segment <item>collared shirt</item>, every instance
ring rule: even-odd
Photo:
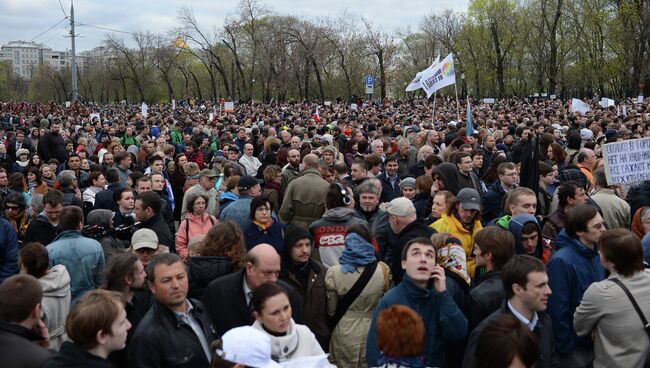
[[[246,279],[244,276],[243,281],[243,288],[246,300],[246,303],[249,307],[250,305],[250,304],[252,296],[252,290],[248,285],[246,281]]]
[[[200,324],[197,320],[193,315],[194,308],[190,301],[186,299],[187,309],[186,313],[182,313],[174,312],[179,320],[187,324],[193,331],[199,340],[209,362],[211,358],[208,342],[205,336]]]
[[[508,301],[507,304],[508,307],[514,316],[527,327],[530,331],[534,331],[535,328],[538,322],[538,314],[535,312],[533,315],[532,320],[529,321],[527,318],[520,313],[511,305],[510,301]]]

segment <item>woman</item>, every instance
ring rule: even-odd
[[[49,190],[47,183],[41,180],[39,169],[36,167],[31,167],[27,169],[27,178],[28,192],[30,197],[36,194],[40,194],[45,195]]]
[[[292,318],[292,310],[286,290],[276,283],[264,283],[255,289],[251,299],[251,303],[255,320],[252,327],[267,334],[272,342],[272,357],[277,363],[304,357],[312,357],[324,355],[324,351],[320,346],[314,335],[307,326],[296,324]]]
[[[95,197],[97,193],[105,189],[106,183],[104,175],[101,171],[94,171],[89,174],[88,181],[90,185],[82,194],[83,202],[87,202],[92,204],[93,207],[95,203]]]
[[[365,353],[366,349],[366,339],[374,310],[383,294],[391,287],[392,281],[389,268],[386,264],[377,261],[370,232],[365,225],[351,225],[345,236],[345,248],[339,260],[339,264],[328,269],[325,279],[327,294],[327,314],[332,317],[331,326],[333,326],[330,343],[330,355],[332,363],[342,367],[366,367]],[[366,285],[356,298],[347,307],[342,304],[341,298],[348,293],[366,269],[373,273]]]
[[[264,181],[262,195],[266,196],[272,202],[273,208],[277,209],[281,208],[282,203],[283,195],[281,184],[282,176],[282,170],[279,166],[275,165],[270,165],[265,168],[263,173]]]
[[[20,172],[20,173],[24,173],[29,163],[29,150],[23,148],[16,150],[16,159],[14,163],[13,162],[11,171],[15,173]]]
[[[443,214],[447,212],[451,205],[455,197],[452,193],[446,190],[442,190],[437,192],[433,198],[431,206],[431,212],[429,216],[426,220],[431,224],[441,218]]]
[[[378,367],[385,368],[397,368],[401,367],[418,368],[425,368],[423,355],[424,351],[425,335],[425,329],[423,321],[419,314],[407,306],[401,305],[394,305],[379,312],[376,324],[377,326],[377,345],[380,350],[380,356],[378,362]]]
[[[41,164],[41,162],[40,158],[37,154],[33,154],[35,155],[32,155],[30,159],[29,158],[28,168],[33,167],[38,168],[36,169],[40,168]]]
[[[280,255],[283,253],[284,241],[284,226],[277,220],[272,217],[273,210],[273,206],[268,197],[263,196],[259,196],[252,199],[250,206],[250,216],[252,221],[247,227],[244,232],[247,250],[252,249],[256,244],[265,243],[272,245]]]
[[[645,270],[643,262],[643,250],[639,238],[626,229],[619,228],[606,231],[602,233],[598,242],[599,247],[600,263],[610,274],[608,278],[602,281],[593,283],[586,289],[581,302],[574,313],[574,325],[576,333],[580,336],[594,336],[594,367],[643,367],[650,351],[650,345],[644,325],[650,317],[650,270]]]
[[[556,143],[551,143],[548,147],[547,151],[547,155],[549,160],[553,161],[553,165],[554,164],[558,165],[558,170],[562,170],[566,165],[566,153],[560,144]]]
[[[510,314],[504,314],[487,323],[485,327],[479,335],[476,344],[476,348],[473,355],[474,364],[472,366],[477,368],[510,367],[535,368],[539,358],[539,343],[534,333],[530,330],[514,316]]]
[[[13,227],[16,232],[19,241],[22,242],[24,236],[29,224],[26,211],[27,206],[23,194],[11,191],[5,198],[4,213],[7,220]]]
[[[196,251],[197,255],[192,254],[189,258],[189,296],[193,298],[201,298],[205,289],[210,282],[222,276],[239,271],[245,266],[245,262],[246,250],[244,244],[244,237],[239,225],[227,220],[221,222],[210,228],[203,240],[197,247]]]
[[[416,192],[415,196],[411,199],[415,207],[418,218],[425,218],[429,216],[431,208],[431,187],[433,184],[433,178],[429,175],[423,175],[418,177],[415,181],[416,188]]]
[[[65,266],[60,264],[48,269],[49,261],[49,255],[46,247],[41,244],[36,242],[32,242],[27,244],[21,248],[19,255],[21,273],[28,274],[37,278],[43,289],[43,297],[41,303],[41,317],[48,329],[49,333],[49,348],[58,351],[61,345],[66,338],[65,331],[65,323],[69,311],[71,296],[70,284],[71,280],[70,276]]]
[[[134,196],[133,191],[129,188],[122,188],[114,193],[114,200],[118,207],[118,211],[115,212],[115,216],[113,218],[113,224],[115,228],[122,225],[131,225],[135,222],[135,218],[133,213],[134,205]]]
[[[400,181],[399,186],[400,192],[402,196],[413,201],[416,195],[416,182],[415,178],[410,177],[406,177]]]
[[[28,189],[24,173],[17,172],[10,175],[8,179],[8,186],[9,190],[22,194],[25,200],[26,206],[29,206],[30,200],[30,196],[28,192]]]
[[[173,196],[177,203],[182,203],[184,195],[184,187],[186,179],[186,175],[183,167],[187,162],[187,158],[184,153],[180,153],[175,156],[174,162],[174,170],[172,171],[170,179],[171,183]],[[175,206],[174,211],[174,218],[176,221],[180,221],[181,215],[181,206]]]
[[[632,220],[631,229],[633,232],[639,239],[643,239],[646,234],[650,233],[650,207],[646,206],[638,209],[635,213]]]
[[[222,211],[231,203],[238,199],[238,190],[237,186],[240,176],[238,175],[234,175],[225,180],[224,178],[225,184],[223,190],[220,195],[219,199],[220,207],[220,211]]]
[[[491,186],[495,181],[499,180],[498,173],[498,166],[502,163],[507,161],[507,157],[505,153],[501,152],[497,154],[495,154],[484,176],[484,181],[487,187]]]
[[[198,193],[191,194],[187,199],[187,213],[185,219],[180,222],[176,236],[176,251],[185,260],[188,256],[187,245],[190,239],[196,236],[205,234],[219,221],[212,215],[206,213],[207,204],[209,199],[206,195]]]
[[[50,165],[45,164],[40,167],[40,174],[41,180],[45,182],[49,188],[53,188],[54,183],[55,179],[52,168]]]
[[[358,151],[358,143],[354,140],[351,140],[347,141],[344,148],[344,152],[345,162],[348,168],[351,168],[356,158],[356,155]]]

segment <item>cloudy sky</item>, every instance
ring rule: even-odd
[[[177,26],[176,17],[179,9],[184,6],[193,9],[201,27],[205,30],[221,27],[225,18],[235,13],[239,0],[192,0],[188,1],[170,0],[75,0],[75,22],[129,32],[148,31],[155,33],[165,33]],[[410,27],[415,30],[425,14],[438,13],[445,9],[466,10],[469,0],[311,0],[307,1],[291,0],[260,0],[262,6],[280,14],[288,14],[308,18],[334,17],[344,10],[364,16],[387,31]],[[9,41],[20,40],[40,42],[56,50],[70,49],[69,28],[69,21],[65,20],[47,32],[39,36],[43,32],[70,14],[70,0],[0,0],[0,45],[4,45]],[[76,46],[78,51],[88,50],[100,44],[110,31],[78,25],[75,32],[80,36],[77,40]],[[117,37],[130,38],[128,34],[114,33]]]

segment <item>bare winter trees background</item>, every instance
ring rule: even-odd
[[[466,12],[447,11],[423,16],[419,23],[396,31],[385,30],[380,20],[371,21],[355,14],[343,13],[334,18],[310,19],[274,13],[257,0],[242,0],[236,13],[220,25],[199,23],[191,8],[179,8],[176,28],[158,33],[139,32],[128,39],[107,36],[103,45],[111,51],[112,58],[99,61],[79,72],[79,91],[85,100],[105,103],[124,100],[134,103],[142,101],[167,102],[173,99],[210,99],[229,98],[246,101],[254,101],[350,98],[364,94],[363,75],[372,74],[376,76],[375,97],[407,98],[413,95],[404,92],[404,88],[417,72],[427,67],[439,53],[443,58],[449,51],[455,54],[457,73],[466,74],[459,86],[461,94],[468,92],[475,96],[500,97],[546,93],[564,97],[604,95],[611,97],[637,96],[645,86],[650,86],[650,0],[472,0]],[[16,99],[65,101],[70,94],[70,71],[56,71],[41,65],[34,79],[28,83],[13,75],[10,67],[0,64],[0,100]]]

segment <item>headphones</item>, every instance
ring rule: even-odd
[[[343,187],[340,183],[336,182],[335,185],[339,188],[340,192],[343,197],[343,202],[345,205],[349,205],[350,204],[352,200],[347,191],[345,187]]]

